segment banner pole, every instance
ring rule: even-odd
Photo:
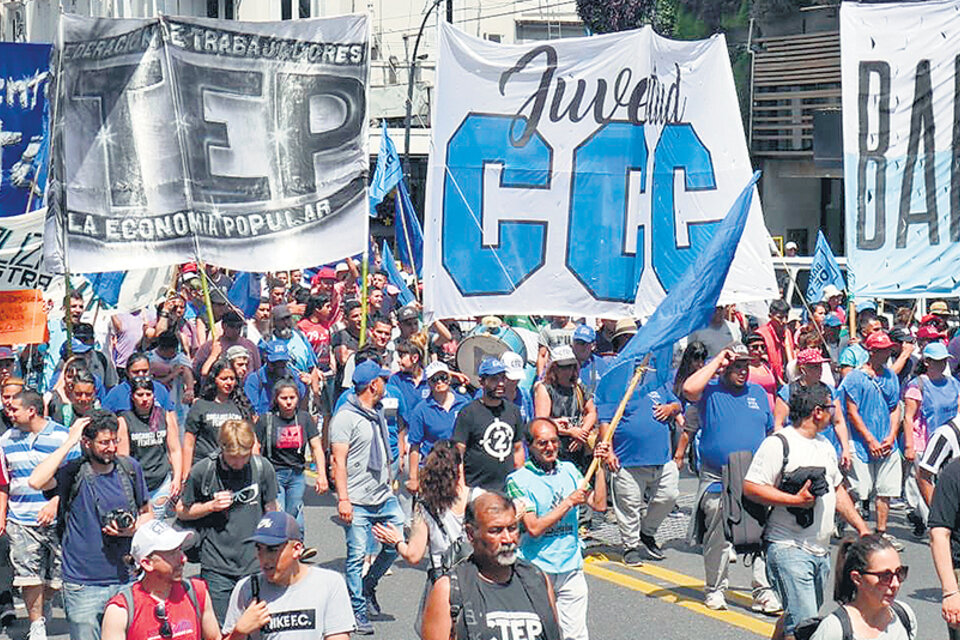
[[[198,253],[197,258],[197,263],[200,271],[202,292],[208,322],[211,342],[215,337],[215,320],[212,309],[209,286],[205,269],[205,265],[200,259]]]
[[[825,337],[819,325],[812,321],[813,314],[809,302],[806,298],[806,294],[796,286],[796,279],[794,274],[786,263],[783,255],[776,243],[772,243],[777,250],[777,256],[780,258],[781,264],[789,276],[794,286],[794,291],[799,295],[803,307],[807,314],[808,318],[815,328],[822,344],[826,345]],[[793,360],[796,354],[789,354],[789,360]]]
[[[612,442],[614,433],[619,423],[622,418],[629,400],[635,391],[644,374],[648,369],[648,363],[651,356],[647,353],[640,365],[637,366],[624,394],[612,419],[609,427],[602,440],[602,442],[608,443]],[[581,484],[581,488],[587,488],[599,465],[599,459],[594,457],[585,475]]]
[[[403,227],[403,234],[413,277],[415,286],[415,298],[420,304],[420,290],[419,279],[416,270],[415,258],[412,251],[412,247],[410,239],[406,217],[406,208],[403,203],[403,197],[398,200],[401,211],[401,223]],[[400,190],[398,186],[396,197],[400,197]]]
[[[369,252],[370,240],[368,236],[368,240],[363,255],[362,263],[361,304],[362,316],[361,321],[359,342],[358,340],[359,347],[363,347],[366,341],[368,309],[368,284],[369,262]]]

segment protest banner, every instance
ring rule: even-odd
[[[28,202],[31,211],[41,207],[47,174],[49,117],[46,91],[50,75],[49,68],[51,45],[4,42],[0,42],[0,130],[0,218],[28,213]]]
[[[441,22],[432,151],[428,173],[424,270],[425,311],[433,317],[493,314],[649,315],[700,253],[752,174],[724,36],[683,43],[662,38],[650,29],[533,44],[503,45],[475,38]],[[778,297],[759,201],[756,197],[719,302],[730,303]]]
[[[908,2],[884,4],[841,3],[840,19],[846,248],[848,266],[856,277],[850,281],[854,295],[907,297],[931,295],[958,295],[960,288],[955,266],[960,259],[960,165],[954,160],[960,151],[960,56],[953,44],[960,38],[960,2],[954,0],[922,3]]]
[[[21,291],[0,291],[0,344],[10,345],[23,344],[37,344],[45,341],[46,323],[47,319],[44,299],[41,290],[23,290]]]
[[[0,291],[32,289],[46,289],[55,277],[43,269],[43,238],[45,209],[37,211],[12,217],[0,217]]]
[[[63,15],[55,52],[58,68],[52,177],[61,188],[51,191],[47,244],[44,251],[52,266],[62,268],[64,232],[72,272],[92,272],[154,267],[195,259],[245,271],[281,270],[330,261],[362,250],[368,233],[366,84],[369,73],[369,29],[366,15],[256,23],[168,17],[148,20],[112,20]]]

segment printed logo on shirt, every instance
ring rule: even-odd
[[[660,395],[657,391],[653,391],[648,394],[648,397],[656,403],[661,403],[662,399]]]
[[[147,640],[165,640],[165,638],[173,638],[186,637],[195,638],[200,635],[196,633],[195,624],[185,620],[183,621],[173,621],[170,623],[171,631],[171,636],[161,636],[159,633],[159,627],[156,634],[145,635]]]
[[[493,611],[486,614],[486,620],[488,628],[496,629],[499,633],[496,640],[538,640],[543,629],[540,619],[536,614],[527,612]]]
[[[508,424],[498,419],[496,419],[489,424],[484,433],[480,443],[486,453],[501,462],[507,459],[512,453],[512,444],[514,433],[513,428]]]
[[[316,613],[314,609],[303,609],[270,613],[270,622],[261,629],[261,635],[289,631],[312,630],[316,630]]]
[[[760,410],[760,407],[756,399],[752,397],[748,397],[747,400],[747,404],[748,408],[756,410]]]
[[[148,432],[137,432],[129,434],[132,441],[139,447],[146,447],[157,446],[165,444],[166,436],[166,429]]]
[[[278,432],[276,446],[279,449],[300,449],[303,445],[303,430],[298,423],[283,426]]]

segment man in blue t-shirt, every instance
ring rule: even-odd
[[[624,550],[623,562],[632,566],[640,566],[644,557],[654,560],[663,560],[664,556],[655,539],[658,527],[674,507],[679,493],[679,470],[672,458],[669,422],[675,418],[682,429],[684,423],[679,400],[666,385],[641,393],[642,384],[628,402],[613,437],[614,467],[612,482],[613,502]],[[613,385],[603,382],[598,386],[596,398],[601,437],[606,433],[625,390],[626,379],[609,377],[605,380],[617,380]]]
[[[875,494],[876,506],[877,532],[899,545],[886,531],[890,497],[900,497],[902,478],[901,459],[897,437],[899,432],[901,411],[899,406],[900,386],[896,373],[885,365],[896,345],[884,331],[875,331],[863,342],[869,354],[868,360],[845,376],[838,390],[844,409],[853,447],[852,465],[848,476],[852,493],[862,500],[868,500]]]
[[[705,571],[705,605],[714,611],[727,609],[724,593],[728,585],[727,570],[732,546],[724,536],[721,497],[721,470],[732,453],[743,451],[755,452],[763,440],[773,429],[774,422],[766,392],[758,385],[748,381],[751,356],[748,348],[741,343],[735,343],[722,351],[683,383],[683,393],[689,401],[697,403],[700,419],[699,429],[702,466],[697,497],[697,510],[692,522],[696,539],[702,543]],[[758,556],[753,564],[753,610],[771,615],[779,614],[782,608],[767,579],[763,558]],[[682,461],[683,449],[675,456]]]
[[[602,464],[598,466],[593,490],[582,486],[584,477],[572,462],[559,460],[560,437],[557,424],[550,418],[539,417],[532,421],[526,433],[526,440],[531,457],[522,467],[510,473],[506,481],[506,493],[520,504],[517,510],[524,529],[520,542],[520,552],[523,559],[535,565],[549,576],[556,598],[556,607],[563,638],[571,640],[588,640],[586,619],[588,595],[578,530],[578,511],[584,504],[599,512],[606,511],[606,481]],[[610,459],[610,443],[598,442],[593,455],[605,461]]]
[[[108,602],[131,577],[125,558],[130,552],[131,537],[139,525],[153,517],[140,463],[131,458],[118,459],[117,448],[118,418],[108,411],[94,410],[74,423],[65,442],[34,469],[28,480],[31,487],[44,489],[47,494],[59,497],[62,518],[63,588],[64,606],[71,639],[76,640],[100,640],[100,617]],[[84,455],[60,467],[78,442],[82,444]]]

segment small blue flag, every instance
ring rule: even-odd
[[[259,306],[261,294],[261,273],[239,272],[235,276],[233,284],[227,293],[227,297],[230,303],[236,307],[248,318],[253,317]]]
[[[394,144],[388,134],[385,121],[382,125],[381,141],[376,166],[369,188],[370,216],[376,216],[376,207],[390,191],[394,189],[402,179],[402,166]]]
[[[398,258],[403,266],[409,269],[415,269],[418,279],[422,274],[423,250],[423,232],[406,187],[405,181],[401,180],[398,184],[398,192],[395,201],[395,240]],[[409,252],[413,254],[412,259]]]
[[[122,286],[127,274],[127,271],[115,271],[90,274],[86,276],[90,283],[94,296],[100,300],[102,304],[108,308],[116,308],[118,304]]]
[[[822,231],[818,231],[817,241],[814,255],[809,272],[809,281],[806,296],[807,301],[812,304],[821,300],[824,288],[831,284],[842,291],[846,288],[843,274],[829,245]]]
[[[396,262],[392,253],[385,240],[382,245],[381,257],[383,270],[387,272],[388,281],[400,290],[397,300],[400,306],[404,306],[414,301],[415,297],[403,279],[396,266]]]

